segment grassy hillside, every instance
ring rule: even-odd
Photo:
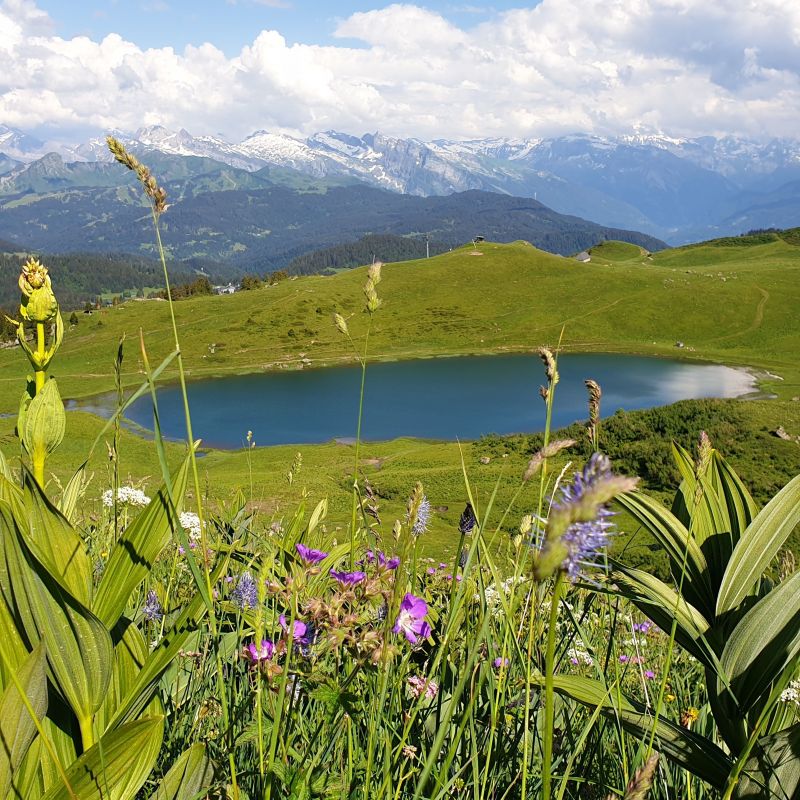
[[[762,388],[786,399],[800,395],[797,310],[800,299],[800,247],[781,239],[763,244],[722,246],[716,243],[634,256],[632,246],[607,243],[595,249],[588,264],[542,252],[526,243],[471,245],[430,259],[385,265],[379,292],[385,302],[376,316],[370,343],[371,358],[378,360],[454,354],[529,351],[541,344],[556,345],[562,330],[564,350],[626,352],[699,359],[751,366],[783,378],[764,377]],[[191,378],[270,369],[297,368],[305,358],[315,367],[352,360],[352,351],[330,321],[335,310],[345,315],[355,338],[364,332],[367,319],[361,314],[364,268],[329,277],[311,276],[229,296],[188,299],[175,305],[184,354]],[[164,301],[135,301],[85,317],[66,335],[55,369],[64,397],[86,396],[112,388],[112,360],[121,335],[129,337],[122,378],[128,386],[141,382],[138,339],[141,330],[153,364],[170,352],[168,307]],[[0,351],[0,411],[14,411],[22,366],[19,352]]]
[[[376,315],[370,343],[371,359],[530,350],[541,344],[555,345],[563,328],[564,349],[645,353],[749,365],[762,371],[762,387],[781,396],[781,401],[688,403],[658,412],[636,412],[609,420],[604,446],[627,471],[641,474],[649,488],[673,487],[678,477],[670,472],[669,442],[675,437],[689,447],[702,428],[708,430],[758,496],[764,499],[792,476],[800,446],[772,435],[780,424],[794,436],[800,433],[800,370],[797,365],[800,246],[776,236],[745,243],[720,241],[651,255],[634,245],[609,241],[592,248],[589,264],[554,256],[522,243],[472,245],[432,259],[385,265],[379,291],[384,303]],[[194,298],[175,304],[186,363],[191,378],[268,369],[295,369],[305,357],[316,367],[352,359],[352,353],[330,319],[335,310],[347,316],[353,337],[363,336],[367,318],[361,313],[363,268],[329,277],[300,278],[232,296]],[[463,445],[405,440],[365,445],[361,465],[377,489],[386,519],[402,516],[408,492],[416,480],[422,480],[436,512],[429,542],[434,553],[449,549],[465,496],[461,466],[462,455],[479,500],[485,504],[499,482],[498,510],[510,500],[536,442],[535,437],[491,438]],[[141,328],[152,364],[168,353],[171,336],[166,302],[134,301],[80,318],[67,334],[54,369],[65,397],[79,397],[113,387],[113,359],[120,337],[127,336],[122,378],[129,387],[142,381],[138,334]],[[235,452],[208,451],[201,460],[207,492],[225,503],[242,487],[253,509],[270,516],[282,513],[297,497],[284,478],[298,448],[278,447]],[[301,448],[305,463],[299,480],[313,498],[329,495],[333,520],[347,515],[353,447],[334,443]],[[13,416],[22,386],[24,359],[16,349],[0,350],[0,411],[10,414],[0,421],[0,448],[11,457],[16,451]],[[67,439],[49,465],[62,480],[81,462],[100,427],[96,417],[71,413]],[[120,454],[121,475],[155,486],[160,469],[150,443],[125,433]],[[92,461],[94,496],[110,483],[105,445],[101,442]],[[647,561],[648,541],[634,533],[628,556]],[[539,375],[531,374],[531,402],[536,404]],[[182,446],[170,445],[171,458],[179,459]],[[517,509],[534,500],[522,493]]]

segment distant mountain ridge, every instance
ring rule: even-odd
[[[133,151],[214,161],[245,173],[258,174],[267,168],[310,181],[361,182],[395,192],[420,196],[444,195],[474,189],[534,198],[559,212],[590,219],[603,225],[643,231],[674,244],[726,235],[735,235],[752,228],[790,227],[800,222],[800,141],[777,139],[763,143],[733,137],[689,139],[650,135],[630,135],[612,139],[584,134],[544,139],[485,138],[467,141],[402,139],[377,133],[358,137],[332,130],[302,139],[261,130],[234,144],[219,136],[194,136],[185,130],[173,131],[154,125],[131,134],[115,132]],[[66,162],[110,162],[104,139],[97,138],[69,148],[42,143],[20,131],[0,126],[0,195],[14,193],[35,161],[52,150]]]

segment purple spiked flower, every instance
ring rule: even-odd
[[[157,594],[154,589],[150,589],[147,594],[145,602],[142,608],[142,613],[145,619],[149,621],[157,621],[163,618],[163,610]]]
[[[406,593],[401,603],[399,614],[393,627],[393,633],[403,633],[410,643],[416,644],[420,638],[425,639],[430,635],[431,631],[430,625],[424,619],[428,612],[427,603],[422,599],[410,593]]]
[[[362,571],[346,572],[339,572],[332,569],[330,571],[330,575],[343,586],[353,586],[364,581],[366,577],[366,573]]]
[[[319,563],[327,557],[328,553],[318,550],[310,548],[301,543],[297,543],[296,548],[302,560],[310,565]]]
[[[605,549],[615,528],[610,519],[614,515],[606,505],[617,495],[635,488],[637,480],[612,473],[609,459],[604,455],[595,452],[581,472],[576,473],[572,482],[560,487],[560,496],[552,499],[550,514],[541,541],[535,570],[537,578],[542,579],[560,570],[573,581],[588,567],[597,566],[596,559],[601,551]]]
[[[423,495],[418,507],[415,520],[412,527],[412,533],[416,536],[420,535],[426,531],[430,520],[431,510],[430,503],[426,495]]]
[[[258,603],[258,592],[257,587],[252,575],[249,571],[245,571],[240,576],[236,586],[231,595],[232,600],[240,610],[244,610],[256,607]]]

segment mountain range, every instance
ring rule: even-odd
[[[424,141],[369,134],[358,137],[330,130],[302,139],[260,130],[235,144],[219,136],[194,136],[184,130],[172,131],[154,125],[130,134],[114,132],[132,151],[145,155],[167,155],[192,160],[184,168],[184,178],[220,170],[220,164],[235,171],[219,175],[220,188],[252,189],[263,180],[304,189],[356,182],[406,195],[427,197],[479,190],[535,199],[557,212],[591,220],[603,226],[637,230],[675,244],[740,233],[757,228],[790,228],[800,220],[800,142],[791,140],[759,142],[734,137],[692,139],[640,134],[612,139],[580,134],[555,138],[448,140]],[[23,132],[0,125],[0,197],[80,186],[107,185],[106,170],[111,158],[102,137],[69,146],[42,142]]]

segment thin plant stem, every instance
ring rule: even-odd
[[[194,443],[183,362],[168,274],[165,255],[160,233],[159,216],[155,206],[151,204],[151,210],[159,254],[164,274],[166,293],[177,357],[177,361],[190,457],[190,461],[199,521],[203,567],[208,599],[213,597],[208,560],[207,536],[201,499],[201,490]],[[215,655],[218,690],[224,727],[227,732],[231,731],[229,707],[220,648],[215,646]],[[228,760],[231,773],[233,800],[240,800],[232,741],[228,749]],[[218,625],[213,600],[208,605],[209,626],[213,640],[218,638]]]
[[[542,800],[550,800],[551,794],[554,715],[554,669],[556,636],[560,598],[565,584],[564,572],[559,571],[556,577],[551,604],[547,637],[545,660],[545,697],[543,743],[542,786]]]

